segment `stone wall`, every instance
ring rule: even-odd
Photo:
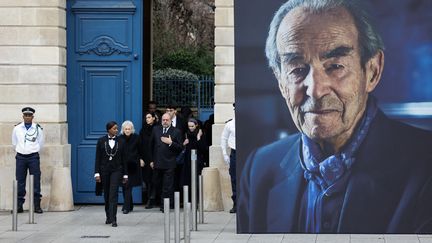
[[[15,153],[11,145],[11,133],[14,125],[22,121],[21,107],[30,106],[36,109],[34,121],[41,124],[44,129],[45,137],[45,146],[41,153],[41,163],[42,177],[41,181],[42,205],[43,209],[62,210],[71,210],[74,204],[70,204],[72,188],[64,188],[63,195],[57,195],[51,196],[53,178],[58,175],[52,171],[68,171],[59,182],[54,186],[70,185],[70,148],[67,137],[66,77],[66,0],[1,0],[0,5],[0,134],[0,209],[10,209],[12,205],[12,181],[15,177]],[[63,204],[62,208],[51,207],[60,203],[54,202],[50,198],[61,198],[69,203]],[[28,208],[28,199],[23,207]]]
[[[210,167],[217,168],[219,172],[221,187],[220,185],[223,205],[224,210],[228,210],[232,208],[230,179],[228,169],[223,160],[220,144],[220,137],[226,121],[234,117],[234,113],[232,104],[235,100],[234,87],[234,0],[215,0],[216,9],[215,12],[215,123],[212,128],[213,138],[212,145],[210,148]]]

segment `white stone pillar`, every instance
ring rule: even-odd
[[[41,152],[41,166],[42,176],[41,180],[42,208],[47,209],[50,203],[51,196],[52,172],[58,168],[66,168],[70,170],[70,148],[67,137],[66,70],[66,0],[1,0],[0,5],[0,99],[0,148],[0,184],[4,184],[15,178],[15,153],[11,145],[11,133],[14,125],[22,121],[21,107],[30,106],[36,109],[34,122],[38,123],[43,127],[45,135],[45,146]],[[0,197],[0,209],[11,209],[11,188],[3,188]],[[60,199],[63,195],[53,195]],[[28,199],[23,207],[28,207]],[[65,180],[70,180],[70,176]]]
[[[221,208],[216,205],[212,205],[206,195],[218,195],[218,189],[222,197],[223,209],[228,210],[232,208],[230,179],[228,169],[223,160],[220,144],[220,136],[226,121],[232,118],[234,114],[232,104],[235,100],[234,93],[234,0],[215,0],[216,9],[215,12],[215,123],[212,128],[212,145],[210,148],[210,167],[218,169],[219,179],[220,186],[205,186],[204,191],[204,202],[205,210],[209,211]],[[204,173],[203,178],[206,184],[210,180]],[[211,185],[216,185],[214,180]]]

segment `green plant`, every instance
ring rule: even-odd
[[[213,56],[213,52],[207,51],[202,48],[196,50],[190,49],[180,49],[164,54],[161,56],[155,57],[154,64],[154,69],[162,69],[171,68],[176,69],[183,70],[199,75],[213,75],[214,69]]]
[[[187,71],[170,68],[164,68],[166,69],[162,69],[154,71],[153,75],[153,79],[156,80],[181,80],[196,81],[199,79],[198,76],[192,73]]]

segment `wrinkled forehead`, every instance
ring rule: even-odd
[[[303,50],[324,50],[333,48],[342,45],[352,46],[355,50],[358,43],[358,32],[352,16],[345,8],[341,7],[327,10],[318,11],[312,11],[304,7],[296,7],[287,14],[283,19],[278,30],[276,40],[277,47],[279,54],[288,53],[294,53]]]

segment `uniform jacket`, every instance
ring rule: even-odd
[[[171,126],[168,130],[166,134],[163,134],[163,126],[155,126],[153,129],[150,142],[151,151],[152,151],[151,157],[151,161],[155,162],[155,168],[160,169],[171,169],[176,167],[176,159],[177,155],[181,152],[183,148],[182,144],[183,142],[181,138],[182,136],[180,130],[176,128]],[[170,136],[172,140],[171,146],[162,142],[161,139],[162,135],[167,137]]]
[[[43,130],[40,125],[36,123],[32,123],[31,127],[27,130],[23,121],[14,127],[12,134],[12,144],[14,147],[15,151],[21,154],[29,154],[34,153],[40,151],[44,144],[44,135]]]
[[[432,233],[432,137],[431,133],[388,119],[380,110],[372,123],[365,139],[355,155],[356,161],[353,165],[347,184],[343,204],[340,215],[337,233]],[[303,170],[300,164],[301,139],[299,134],[295,134],[277,142],[258,149],[251,154],[242,172],[239,194],[239,232],[275,233],[298,232],[298,219],[301,197],[305,189],[306,182],[303,176]]]

